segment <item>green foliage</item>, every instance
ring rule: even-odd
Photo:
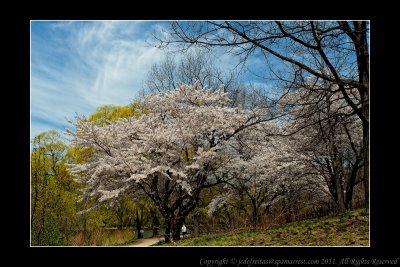
[[[68,163],[82,163],[87,161],[93,153],[91,149],[85,148],[86,149],[75,147],[77,146],[69,146],[66,155],[66,159]]]
[[[103,227],[117,226],[119,227],[134,226],[137,220],[144,226],[150,219],[150,209],[154,208],[151,203],[145,200],[134,200],[130,197],[124,196],[117,207],[111,208],[104,207],[99,209],[78,215],[78,211],[90,209],[95,203],[78,203],[79,190],[82,186],[74,181],[68,170],[67,164],[76,163],[82,163],[88,161],[93,153],[91,149],[84,149],[74,146],[67,146],[63,141],[61,134],[56,131],[49,131],[37,135],[32,141],[31,164],[31,243],[35,246],[60,245],[92,245],[117,244],[129,241],[135,233],[131,231],[109,236],[103,231]],[[98,108],[87,120],[91,121],[100,126],[116,121],[121,118],[137,117],[148,112],[142,107],[140,102],[135,102],[125,106],[106,105]],[[122,238],[119,243],[118,236]]]
[[[77,217],[76,202],[76,191],[77,185],[69,174],[66,167],[65,156],[67,152],[67,146],[62,142],[61,135],[55,131],[50,131],[38,135],[34,138],[31,156],[31,237],[32,245],[68,245],[68,240],[74,230]]]
[[[114,222],[111,224],[115,225],[121,229],[124,227],[129,226],[133,226],[135,221],[136,215],[137,203],[131,197],[127,195],[123,195],[119,200],[119,202],[117,206],[113,208],[114,217],[113,215]]]
[[[98,108],[96,110],[87,120],[95,123],[96,125],[101,126],[114,122],[121,118],[138,117],[143,113],[139,112],[141,103],[135,102],[125,106],[105,105]]]
[[[188,161],[192,159],[193,159],[194,156],[193,149],[189,147],[185,147],[187,148],[184,151],[183,149],[182,155],[183,159]]]

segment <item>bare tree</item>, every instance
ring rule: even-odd
[[[312,166],[319,175],[323,177],[334,200],[337,205],[339,211],[343,211],[351,207],[354,186],[364,180],[360,179],[356,181],[359,171],[363,164],[362,157],[362,123],[346,103],[340,92],[332,93],[335,89],[327,90],[317,90],[317,83],[312,83],[314,90],[304,87],[298,89],[285,95],[280,102],[283,110],[291,110],[291,120],[286,120],[291,122],[287,125],[290,135],[293,135],[297,140],[298,149],[308,157]],[[335,87],[335,85],[324,82],[318,85],[322,88]],[[357,97],[357,93],[354,88],[350,93],[351,97]]]
[[[333,83],[334,87],[324,88],[334,93],[340,92],[346,103],[357,116],[362,124],[363,145],[361,152],[363,160],[363,170],[365,193],[365,204],[368,209],[369,202],[369,66],[368,21],[287,21],[283,22],[277,21],[231,21],[219,22],[210,21],[206,22],[172,22],[168,31],[167,38],[155,36],[161,47],[176,43],[183,51],[193,46],[209,48],[216,47],[224,47],[232,54],[240,57],[244,64],[250,56],[256,53],[263,55],[270,70],[277,79],[296,89],[311,79]],[[351,97],[354,88],[357,92],[359,97]]]
[[[215,90],[219,88],[219,86],[223,86],[226,93],[232,87],[233,88],[235,81],[235,74],[232,72],[228,72],[224,73],[221,69],[215,66],[212,56],[203,49],[193,49],[185,52],[179,60],[172,54],[167,54],[165,60],[160,63],[153,65],[150,70],[144,83],[144,87],[141,93],[142,95],[151,94],[174,90],[179,83],[188,84],[194,84],[197,80],[203,88],[211,88]]]

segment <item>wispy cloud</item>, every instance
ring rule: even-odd
[[[162,59],[163,53],[158,49],[147,45],[146,40],[153,29],[161,26],[154,22],[137,21],[49,22],[31,21],[31,138],[42,131],[53,129],[62,129],[68,126],[66,117],[71,118],[77,113],[87,115],[94,111],[96,107],[106,104],[114,104],[121,105],[129,103],[140,89],[148,71],[152,64]]]
[[[95,111],[97,107],[107,104],[124,105],[132,101],[140,90],[150,68],[153,64],[162,61],[165,55],[162,50],[148,45],[146,41],[152,39],[150,35],[153,31],[163,35],[163,30],[168,22],[136,21],[31,21],[31,138],[43,131],[52,129],[63,130],[70,127],[66,119],[73,119],[75,114],[88,115]],[[266,81],[259,77],[265,74],[265,61],[259,57],[249,57],[246,66],[240,74],[242,82],[258,82],[260,86],[264,86]],[[233,56],[221,48],[215,50],[213,54],[216,66],[227,73],[232,71],[239,72],[240,66],[234,70],[241,58]],[[177,60],[183,55],[177,54]],[[248,67],[254,70],[249,72]]]

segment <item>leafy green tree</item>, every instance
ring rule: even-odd
[[[98,107],[94,113],[90,115],[90,117],[86,120],[89,122],[93,122],[99,126],[103,126],[116,121],[122,118],[137,117],[141,115],[141,114],[138,110],[140,106],[140,102],[134,102],[130,104],[125,106],[105,105]]]
[[[64,245],[68,244],[69,237],[73,234],[75,228],[76,218],[76,191],[77,185],[73,180],[67,169],[65,158],[67,151],[67,147],[63,142],[60,134],[55,131],[51,131],[38,134],[33,141],[33,146],[31,154],[31,241],[32,245]]]

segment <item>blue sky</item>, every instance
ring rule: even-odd
[[[162,51],[145,43],[151,32],[166,22],[160,23],[137,21],[99,21],[93,22],[87,21],[81,22],[77,21],[71,22],[31,21],[31,137],[43,131],[52,129],[63,130],[69,126],[66,118],[72,119],[76,113],[86,115],[92,113],[99,105],[110,104],[122,105],[130,103],[141,86],[147,72],[151,65],[162,59],[163,55]]]
[[[76,114],[89,116],[98,107],[106,104],[125,105],[131,102],[136,96],[142,85],[151,66],[165,58],[163,51],[148,44],[152,32],[168,26],[168,22],[164,21],[31,21],[31,138],[43,131],[54,129],[62,131],[70,126],[66,119],[73,119]],[[221,52],[217,57],[220,69],[232,69],[236,64],[235,59]],[[262,62],[255,57],[250,66],[256,66]]]

